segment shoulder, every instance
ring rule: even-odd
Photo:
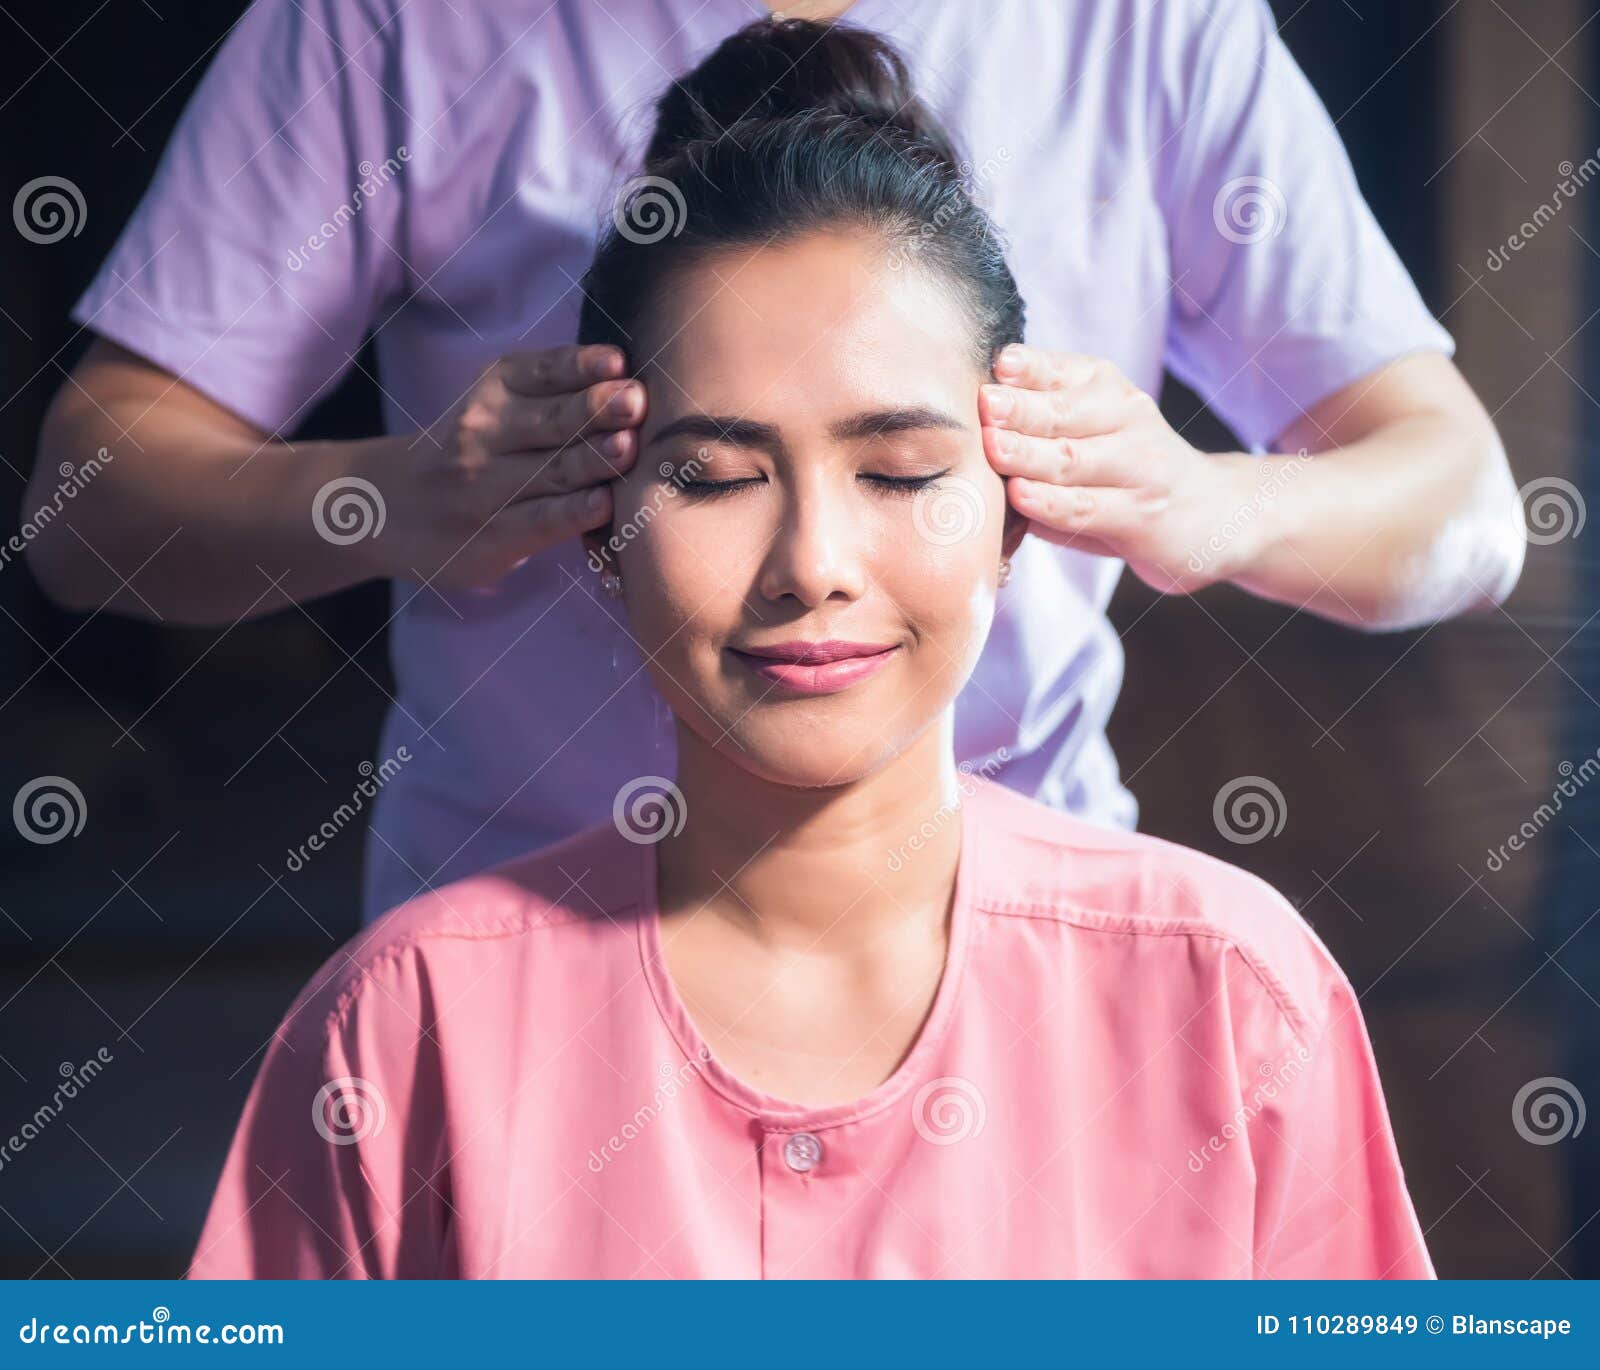
[[[1160,0],[1160,3],[1137,6],[1154,42],[1192,53],[1213,48],[1225,37],[1249,34],[1261,39],[1277,31],[1269,0]]]
[[[400,34],[396,21],[403,7],[395,0],[255,0],[229,32],[222,53],[247,51],[251,56],[276,54],[286,61],[289,72],[294,70],[297,62],[312,53],[333,54],[364,71],[371,66],[371,55],[364,50],[375,43],[380,51]]]
[[[1227,861],[1152,835],[1110,828],[1069,815],[991,781],[983,781],[972,798],[979,800],[980,863],[979,902],[988,912],[1054,920],[1088,934],[1118,938],[1181,939],[1219,956],[1236,953],[1297,1032],[1321,1032],[1331,999],[1349,984],[1330,952],[1296,907],[1268,881]]]
[[[1176,138],[1187,123],[1197,119],[1208,125],[1212,116],[1200,106],[1207,100],[1226,96],[1234,103],[1261,86],[1268,50],[1278,42],[1278,28],[1268,0],[1165,0],[1149,7],[1141,31],[1155,109],[1163,123],[1171,126],[1170,136]]]
[[[1228,40],[1252,39],[1258,45],[1277,30],[1269,0],[1098,0],[1092,3],[1071,6],[1064,15],[1080,36],[1092,35],[1098,42],[1097,59],[1118,58],[1125,64],[1142,55],[1176,64],[1214,52]],[[1061,13],[1059,6],[1040,0],[1041,9]],[[1231,54],[1245,62],[1246,54]]]
[[[530,958],[549,960],[552,943],[613,941],[629,926],[628,915],[640,900],[653,853],[624,840],[609,819],[557,843],[532,851],[485,871],[424,892],[392,908],[338,948],[313,975],[286,1016],[285,1031],[314,1043],[346,1030],[353,1015],[399,1017],[426,1034],[440,987],[454,985],[484,1001],[493,996],[497,981],[523,974]]]

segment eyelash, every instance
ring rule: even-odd
[[[746,486],[762,483],[761,477],[721,482],[691,481],[678,482],[679,492],[699,500],[707,500],[727,496]],[[948,469],[925,476],[895,477],[868,474],[860,477],[895,495],[913,495],[950,473]]]

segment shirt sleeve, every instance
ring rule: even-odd
[[[1252,1127],[1252,1146],[1257,1165],[1256,1270],[1258,1277],[1281,1279],[1432,1279],[1435,1273],[1407,1187],[1368,1034],[1355,992],[1331,960],[1327,963],[1325,1003],[1317,1007],[1321,1026],[1284,1036],[1268,1074],[1265,1062],[1252,1077],[1275,1096]]]
[[[413,959],[400,955],[356,975],[360,988],[333,998],[341,982],[304,992],[274,1035],[249,1094],[187,1273],[189,1278],[264,1279],[435,1278],[447,1230],[440,1076],[430,1045],[438,1040],[420,1018],[427,1000]]]
[[[1173,373],[1197,392],[1252,450],[1259,451],[1317,401],[1401,355],[1428,349],[1454,355],[1454,339],[1432,315],[1364,199],[1335,124],[1278,34],[1267,0],[1213,0],[1160,7],[1174,21],[1158,42],[1153,142],[1158,196],[1167,221],[1173,283],[1166,360]]]
[[[289,431],[346,371],[386,299],[404,280],[398,242],[407,158],[405,116],[395,95],[393,39],[377,0],[256,0],[225,39],[175,128],[142,201],[71,314],[75,321],[164,367],[224,406],[270,432]]]

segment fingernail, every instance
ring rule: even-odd
[[[634,410],[634,394],[632,390],[622,390],[613,396],[608,406],[610,412],[619,416],[626,417],[631,416]]]
[[[986,387],[986,398],[989,412],[995,419],[1006,419],[1012,411],[1013,401],[1010,392],[1003,386]]]
[[[602,452],[609,457],[620,457],[624,452],[627,441],[622,432],[618,431],[607,435],[600,444]]]
[[[1023,356],[1022,349],[1016,344],[1009,344],[998,353],[997,366],[1003,369],[1014,371],[1020,369],[1023,363]]]
[[[592,513],[600,513],[605,507],[608,494],[602,489],[597,487],[590,490],[585,503],[588,511]]]
[[[607,351],[596,354],[589,361],[588,368],[590,375],[597,379],[605,379],[613,377],[619,373],[619,359],[616,353]]]

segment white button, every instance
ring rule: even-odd
[[[812,1170],[822,1156],[822,1147],[818,1138],[813,1134],[802,1132],[789,1135],[784,1144],[783,1152],[785,1161],[792,1170],[803,1173]]]

